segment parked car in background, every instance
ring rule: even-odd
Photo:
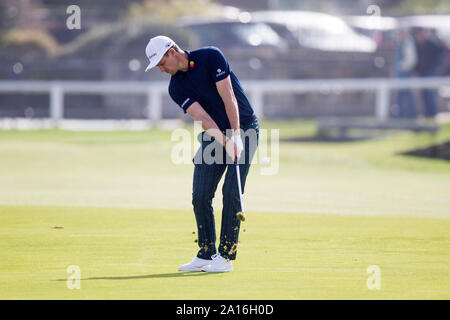
[[[351,28],[352,28],[357,32],[366,36],[374,40],[377,45],[377,49],[386,50],[393,50],[396,45],[396,34],[399,27],[399,23],[397,19],[393,17],[375,16],[348,16],[343,18]]]
[[[251,13],[251,21],[257,23],[265,23],[272,27],[275,24],[282,24],[286,26],[288,30],[294,33],[298,40],[301,47],[323,51],[342,52],[372,52],[376,51],[376,45],[375,41],[367,36],[358,33],[348,26],[344,20],[338,17],[322,13],[302,11],[257,11]]]
[[[250,53],[269,57],[273,57],[281,53],[287,53],[289,49],[289,42],[283,38],[271,27],[264,23],[243,21],[239,18],[233,19],[225,19],[195,19],[191,21],[183,20],[178,23],[178,26],[189,32],[197,37],[198,42],[191,45],[192,47],[213,46],[236,53]]]
[[[266,11],[254,12],[236,11],[229,15],[215,16],[211,17],[193,16],[180,18],[176,22],[176,27],[188,33],[191,39],[195,37],[196,41],[190,41],[186,49],[193,49],[204,46],[215,46],[221,49],[233,64],[233,68],[242,79],[279,79],[357,77],[375,77],[387,74],[388,66],[384,59],[382,66],[378,61],[375,42],[368,37],[357,33],[340,18],[325,14],[299,11],[288,12],[280,11]]]

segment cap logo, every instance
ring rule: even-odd
[[[156,56],[158,54],[156,53],[152,54],[152,55],[148,57],[149,60]]]

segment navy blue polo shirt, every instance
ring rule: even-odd
[[[230,75],[233,90],[238,104],[240,123],[241,128],[247,125],[255,118],[253,110],[247,97],[238,80],[221,51],[217,48],[213,47],[205,47],[191,51],[185,51],[188,56],[188,70],[185,72],[179,71],[171,77],[169,88],[169,93],[172,99],[182,108],[185,113],[194,102],[198,102],[211,117],[222,131],[231,128],[226,112],[224,103],[216,87],[216,82],[223,80]]]

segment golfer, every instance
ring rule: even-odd
[[[236,258],[240,221],[235,214],[241,211],[235,163],[239,162],[242,192],[244,188],[251,161],[256,150],[259,134],[259,124],[247,97],[238,80],[221,51],[214,47],[206,47],[190,51],[183,50],[170,38],[163,36],[151,38],[146,48],[146,54],[150,62],[145,72],[157,66],[161,71],[170,74],[169,95],[178,105],[196,121],[201,122],[204,131],[199,136],[201,146],[193,160],[195,166],[194,171],[192,200],[197,226],[199,251],[192,261],[179,267],[179,271],[228,272],[233,271],[232,262]],[[214,213],[212,203],[218,184],[225,172],[225,179],[222,190],[223,202],[220,242],[217,250]]]

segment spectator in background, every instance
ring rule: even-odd
[[[414,32],[416,42],[418,59],[416,70],[419,77],[429,77],[438,76],[440,69],[444,64],[446,53],[446,49],[443,42],[429,30],[423,29],[419,29]],[[427,118],[434,118],[437,113],[437,95],[435,89],[423,89],[421,93],[424,105],[424,116]]]
[[[407,30],[399,30],[398,35],[397,47],[396,47],[393,66],[395,76],[398,78],[411,78],[414,74],[414,69],[417,63],[417,52],[413,38]],[[402,89],[397,91],[397,104],[399,108],[399,117],[416,118],[416,108],[412,91],[408,89]]]

